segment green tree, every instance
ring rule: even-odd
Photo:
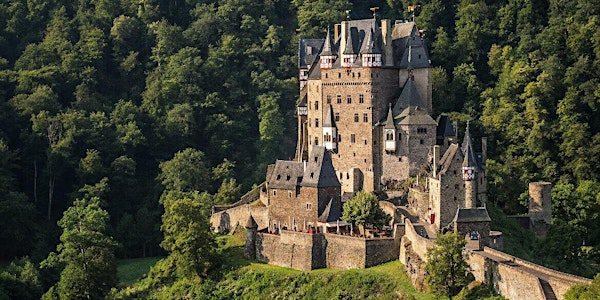
[[[169,258],[174,261],[177,273],[181,277],[205,277],[210,269],[216,265],[216,245],[214,237],[210,227],[209,219],[210,208],[213,202],[211,195],[207,193],[191,192],[186,193],[177,191],[168,191],[162,198],[162,202],[165,211],[162,218],[162,224],[161,229],[164,235],[164,239],[161,243],[162,247],[171,253]]]
[[[38,299],[42,294],[42,289],[39,272],[36,266],[27,258],[28,257],[12,261],[0,274],[0,299]]]
[[[371,224],[378,228],[388,224],[392,218],[380,208],[378,199],[373,193],[369,193],[362,191],[360,191],[351,199],[344,204],[342,220],[352,223],[359,226],[367,224]]]
[[[564,296],[564,300],[577,300],[596,299],[600,299],[600,274],[597,274],[594,278],[590,285],[581,285],[583,284],[573,286],[567,290]]]
[[[188,192],[195,191],[204,191],[208,190],[210,181],[210,173],[204,161],[204,152],[190,148],[177,152],[171,160],[160,163],[161,174],[158,176],[166,190],[171,190]]]
[[[461,289],[467,285],[467,279],[470,271],[466,259],[466,254],[463,249],[467,241],[458,233],[448,233],[438,236],[433,247],[428,249],[426,256],[426,261],[425,270],[428,275],[426,279],[427,284],[434,293],[448,296],[450,298],[458,293]]]
[[[109,223],[109,215],[100,205],[100,198],[92,193],[84,193],[85,196],[74,201],[73,205],[67,209],[58,223],[63,232],[60,237],[60,243],[57,247],[57,253],[51,253],[45,261],[43,265],[52,266],[65,266],[60,275],[60,279],[56,286],[48,292],[46,296],[55,292],[62,299],[102,299],[117,282],[114,250],[117,245],[113,239],[107,234]]]

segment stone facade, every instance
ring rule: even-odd
[[[333,153],[333,164],[344,192],[354,193],[360,190],[375,191],[396,186],[400,182],[418,174],[427,161],[429,148],[436,142],[436,124],[429,115],[432,111],[431,98],[431,67],[424,41],[414,23],[410,22],[392,24],[391,20],[381,20],[381,26],[373,19],[345,21],[335,27],[337,32],[333,38],[329,32],[321,45],[320,56],[305,55],[314,49],[314,40],[301,40],[299,67],[302,77],[301,92],[302,100],[298,107],[299,133],[296,159],[300,161],[309,156],[306,152],[314,145],[326,145]],[[322,127],[330,106],[333,112],[336,136],[331,136],[331,129]],[[394,112],[392,116],[393,132],[389,136],[383,126],[392,107]],[[395,141],[395,149],[386,151],[385,146],[388,141]]]

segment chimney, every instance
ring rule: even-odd
[[[340,58],[346,46],[347,37],[348,33],[348,29],[349,23],[348,21],[342,21],[341,23],[340,38],[341,36],[340,43],[339,52]]]
[[[434,145],[433,148],[433,177],[437,179],[437,175],[438,167],[440,156],[440,146],[438,145]]]
[[[382,45],[383,51],[383,55],[385,62],[385,66],[393,66],[394,62],[393,57],[393,50],[391,32],[392,34],[391,20],[387,19],[382,19],[381,22]]]

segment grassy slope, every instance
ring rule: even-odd
[[[264,299],[268,298],[277,299],[408,299],[436,299],[435,296],[417,292],[411,284],[402,264],[398,261],[392,262],[368,269],[340,270],[321,269],[307,272],[246,260],[243,256],[244,232],[240,229],[238,233],[230,236],[220,237],[227,259],[221,268],[222,277],[217,281],[211,296],[215,298],[226,299]]]
[[[133,284],[144,276],[157,261],[161,259],[161,257],[150,257],[148,258],[124,259],[118,261],[117,266],[117,274],[119,282],[119,286],[122,287]]]

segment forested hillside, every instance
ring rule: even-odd
[[[24,290],[35,298],[55,284],[60,295],[69,289],[69,281],[58,274],[78,271],[76,255],[82,232],[89,246],[99,247],[97,267],[113,275],[115,257],[136,257],[181,251],[181,220],[196,222],[198,231],[205,232],[210,205],[231,202],[262,180],[267,163],[293,156],[296,134],[294,112],[297,96],[296,41],[301,37],[323,37],[328,26],[346,18],[346,9],[354,19],[373,17],[369,7],[378,6],[377,16],[395,19],[412,18],[407,6],[420,3],[415,19],[427,38],[434,70],[434,108],[437,114],[448,111],[462,126],[471,119],[475,136],[489,136],[489,199],[509,213],[525,212],[526,184],[534,179],[554,182],[554,225],[538,260],[564,270],[589,275],[593,270],[579,267],[600,260],[600,156],[600,5],[594,0],[570,1],[560,0],[416,1],[278,0],[45,0],[0,0],[0,223],[0,260],[7,262],[28,255],[35,266],[19,259],[2,275],[4,279],[32,272],[43,259],[43,276]],[[209,239],[188,241],[187,247],[214,248]],[[115,279],[103,278],[97,293],[106,293]],[[185,272],[205,274],[212,266],[203,264]],[[198,211],[198,216],[183,215],[187,211]],[[170,223],[161,227],[161,217]]]

